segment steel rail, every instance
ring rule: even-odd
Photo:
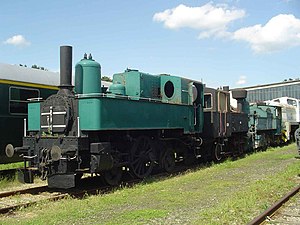
[[[44,191],[50,190],[45,184],[44,186],[40,186],[36,187],[23,189],[11,191],[5,192],[0,193],[0,198],[8,197],[11,196],[19,194],[25,194],[30,193],[28,194],[33,194],[41,192],[46,192]]]
[[[63,198],[69,195],[66,193],[62,194],[60,194],[55,196],[51,196],[51,197],[35,201],[31,201],[26,203],[23,203],[15,205],[8,206],[1,208],[0,209],[0,214],[4,214],[10,212],[11,212],[16,209],[21,208],[25,208],[29,206],[33,205],[39,202],[49,200],[55,201]]]
[[[64,198],[68,196],[69,196],[73,198],[82,198],[86,196],[87,195],[93,195],[110,193],[116,189],[116,187],[110,186],[105,186],[101,187],[93,188],[81,190],[74,190],[67,193],[63,193],[34,201],[27,202],[14,205],[11,205],[0,208],[0,214],[3,214],[8,213],[20,208],[25,208],[27,207],[43,201],[56,201]],[[134,180],[126,183],[126,187],[130,187],[135,184],[140,182],[142,180]],[[44,186],[36,188],[36,192],[38,193],[43,192],[42,189],[46,187],[46,192],[47,191],[52,189],[47,188],[47,186]],[[20,191],[15,191],[15,193],[20,193]],[[41,191],[38,191],[38,188],[41,188]]]
[[[27,202],[14,205],[10,205],[0,208],[0,214],[8,213],[20,208],[25,208],[27,207],[43,201],[56,201],[69,196],[73,198],[82,198],[88,195],[95,195],[99,194],[101,195],[113,192],[114,190],[121,189],[125,187],[131,187],[138,183],[145,182],[147,183],[147,179],[131,179],[127,180],[117,187],[115,186],[111,186],[107,185],[98,187],[94,185],[86,187],[80,187],[84,189],[80,189],[71,190],[53,189],[47,187],[49,186],[42,186],[31,188],[18,190],[7,192],[0,193],[0,199],[3,198],[19,194],[23,194],[32,193],[37,194],[45,192],[57,191],[61,192],[56,195],[48,197],[34,201]],[[176,176],[187,170],[192,170],[201,167],[197,166],[191,166],[193,167],[182,166],[178,167],[173,173],[162,172],[162,173],[155,174],[150,177],[152,181],[152,179],[166,178],[172,176]],[[89,178],[92,179],[94,178]]]
[[[279,200],[273,205],[268,209],[266,210],[261,214],[248,223],[248,225],[259,225],[263,223],[267,218],[271,216],[285,203],[292,197],[298,193],[300,189],[300,185],[298,185],[287,194]]]

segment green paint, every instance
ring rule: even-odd
[[[281,124],[281,110],[279,107],[261,104],[255,104],[250,106],[250,112],[249,123],[249,127],[256,124],[257,128],[257,130],[261,131],[262,130],[268,130],[272,129],[277,133],[275,134],[280,134],[282,129]],[[256,116],[254,117],[254,111]]]
[[[82,59],[81,61],[76,64],[75,71],[75,92],[78,94],[99,93],[101,92],[101,65],[92,59]]]
[[[29,102],[28,105],[28,131],[39,131],[40,129],[40,102]]]
[[[125,95],[130,96],[135,98],[132,99],[139,100],[141,96],[141,98],[145,98],[158,99],[160,98],[160,90],[159,88],[160,76],[156,76],[144,73],[142,73],[137,70],[130,70],[128,69],[123,73],[114,74],[113,79],[113,83],[116,84],[120,84],[124,86],[125,88]]]
[[[194,107],[189,105],[168,104],[166,103],[150,101],[138,101],[118,98],[102,97],[83,97],[79,98],[79,105],[80,127],[81,130],[111,130],[140,129],[183,129],[185,133],[192,133],[195,131],[194,122]],[[196,129],[200,129],[198,126]]]
[[[80,129],[85,131],[94,130],[122,130],[165,129],[180,129],[187,133],[201,132],[203,124],[202,106],[203,98],[196,98],[193,94],[193,88],[197,88],[199,96],[203,96],[203,84],[179,77],[168,75],[153,75],[129,69],[122,73],[114,74],[113,79],[113,84],[110,86],[109,93],[105,96],[96,95],[97,91],[89,92],[84,91],[84,86],[93,81],[85,82],[87,77],[91,77],[93,73],[88,71],[84,67],[87,60],[85,59],[77,64],[76,69],[76,80],[77,93],[84,93],[78,97],[79,105]],[[79,80],[83,80],[83,85],[79,87]],[[98,79],[94,79],[95,84]]]
[[[125,86],[119,83],[114,83],[116,84],[112,84],[109,88],[109,91],[113,94],[121,95],[125,95]]]

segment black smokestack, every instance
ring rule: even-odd
[[[60,46],[60,86],[60,90],[67,90],[71,91],[73,87],[72,84],[72,46]]]

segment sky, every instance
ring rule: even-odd
[[[233,88],[278,82],[291,78],[295,79],[300,78],[300,0],[220,0],[216,1],[140,0],[112,0],[108,1],[100,0],[69,0],[59,1],[16,0],[1,2],[0,15],[0,63],[35,65],[44,67],[51,71],[59,71],[59,45],[73,45],[73,67],[82,58],[84,53],[91,53],[94,59],[101,64],[103,75],[112,77],[114,73],[123,72],[126,68],[137,69],[146,73],[155,74],[170,74],[204,82],[207,86],[216,87],[228,85]]]

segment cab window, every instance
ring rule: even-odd
[[[209,109],[211,109],[213,107],[212,104],[212,94],[204,94],[204,108]]]
[[[287,98],[287,102],[288,104],[293,106],[297,106],[297,104],[296,100],[288,99]]]

